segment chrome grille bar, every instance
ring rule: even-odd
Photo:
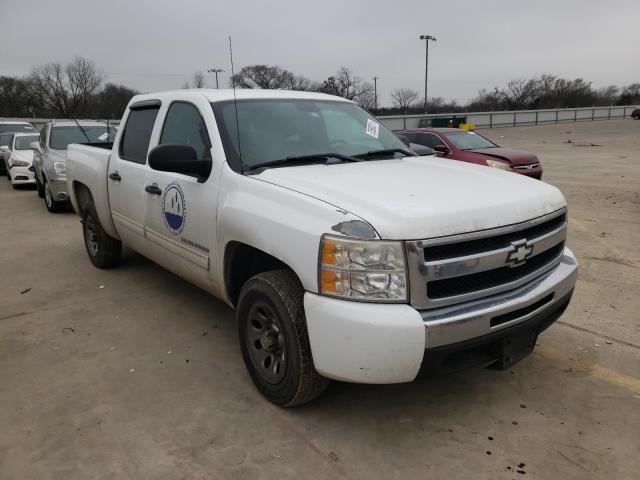
[[[411,303],[415,308],[424,309],[440,307],[464,302],[507,291],[521,286],[550,270],[559,263],[566,235],[566,208],[519,224],[495,229],[453,236],[405,242],[409,272]],[[425,259],[425,249],[459,243],[467,246],[470,240],[480,240],[482,245],[488,244],[487,239],[501,236],[503,239],[505,234],[509,234],[509,238],[518,238],[507,246],[501,245],[495,248],[479,252],[475,249],[471,255],[460,255],[460,248],[450,250],[459,252],[456,256],[449,258]],[[455,288],[456,291],[465,290],[449,295],[443,294],[443,289],[438,287],[438,294],[429,296],[429,282],[440,282],[439,287],[452,283],[445,280],[455,278],[464,283],[464,288]],[[510,260],[510,254],[514,254],[515,245],[523,245],[523,252],[526,252],[526,259],[520,263]],[[543,254],[538,260],[529,264],[536,269],[532,270],[525,268],[527,261]],[[512,275],[505,275],[505,267],[513,267],[519,270]],[[511,278],[503,284],[495,285],[496,278]],[[548,231],[541,230],[546,222],[553,228]],[[527,237],[527,231],[536,233],[534,237]],[[492,273],[501,274],[496,277]],[[522,230],[522,236],[517,236]],[[557,218],[564,215],[563,219]]]

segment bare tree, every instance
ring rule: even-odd
[[[41,97],[44,110],[49,111],[56,116],[73,117],[85,113],[91,98],[98,92],[105,76],[96,68],[94,63],[81,57],[77,57],[65,66],[59,63],[54,62],[34,67],[29,78],[30,82]]]
[[[519,109],[524,107],[533,102],[539,95],[539,82],[535,79],[526,79],[520,78],[511,80],[508,82],[506,88],[499,90],[496,88],[495,94],[502,98],[508,109]]]
[[[90,99],[100,88],[104,79],[103,73],[98,70],[93,62],[81,57],[76,57],[72,62],[66,65],[65,70],[67,78],[70,106],[70,110],[74,115],[85,112]]]
[[[322,92],[342,97],[354,101],[365,108],[371,108],[375,102],[374,93],[374,86],[370,83],[355,75],[352,71],[345,67],[341,67],[337,74],[326,79],[322,84],[318,90]]]
[[[239,88],[284,89],[291,85],[295,76],[290,72],[278,66],[258,65],[251,65],[242,68],[240,72],[232,76],[230,80],[230,86],[234,85]]]
[[[182,89],[194,89],[205,88],[207,87],[206,78],[205,74],[201,71],[196,71],[190,79],[185,81],[182,85]]]
[[[419,97],[419,92],[413,89],[409,88],[399,88],[392,91],[391,95],[393,102],[394,106],[401,108],[403,111],[415,104]]]

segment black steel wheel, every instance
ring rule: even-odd
[[[122,246],[120,241],[108,235],[104,230],[100,222],[94,206],[91,204],[85,206],[82,218],[83,235],[87,253],[93,265],[99,268],[107,268],[116,266],[120,260]]]
[[[303,297],[304,291],[296,275],[291,270],[276,270],[257,274],[246,282],[241,291],[236,310],[240,343],[244,362],[257,389],[271,402],[281,407],[293,407],[309,402],[323,393],[330,381],[316,372],[313,363],[304,314]]]

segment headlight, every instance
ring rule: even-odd
[[[65,162],[62,162],[58,161],[53,163],[54,171],[55,169],[56,174],[61,175],[67,174],[66,173],[66,167]]]
[[[10,165],[13,166],[25,167],[30,165],[30,162],[22,160],[12,159],[14,160],[10,160]]]
[[[512,170],[511,166],[504,162],[500,161],[487,159],[486,164],[491,167],[501,169],[501,170],[512,171]]]
[[[370,240],[356,240],[340,237],[325,235],[322,239],[319,266],[319,275],[320,293],[324,295],[368,301],[387,302],[407,302],[407,279],[404,253],[402,243],[398,241]]]

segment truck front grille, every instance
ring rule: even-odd
[[[424,257],[425,261],[431,261],[466,256],[507,247],[513,242],[524,238],[529,239],[533,239],[554,231],[563,226],[566,221],[566,214],[561,215],[541,223],[519,231],[512,231],[505,234],[441,245],[428,246],[424,248]]]
[[[456,304],[492,295],[520,287],[549,271],[560,262],[566,236],[566,209],[515,225],[449,237],[406,242],[406,247],[409,270],[411,304],[417,308],[426,309]]]
[[[437,299],[459,295],[495,287],[513,282],[525,277],[535,272],[560,256],[564,247],[564,243],[562,242],[555,246],[533,257],[521,265],[512,268],[508,266],[467,275],[428,282],[427,287],[428,298]]]

